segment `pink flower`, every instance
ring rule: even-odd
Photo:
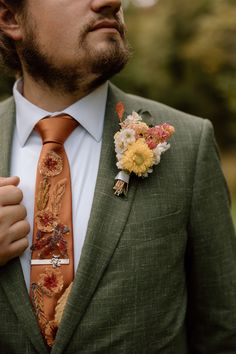
[[[169,139],[174,132],[175,131],[174,127],[166,123],[163,123],[165,124],[154,126],[156,127],[149,128],[146,133],[145,138],[146,142],[150,149],[155,149],[158,144],[161,143],[162,143]]]

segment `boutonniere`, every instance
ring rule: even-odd
[[[133,112],[124,119],[125,108],[122,102],[119,102],[116,106],[116,110],[120,123],[120,129],[114,136],[115,149],[117,162],[116,165],[120,171],[115,178],[114,194],[118,196],[123,195],[127,195],[130,176],[132,173],[140,177],[148,177],[149,174],[153,172],[154,165],[158,165],[161,159],[161,155],[170,148],[170,144],[166,142],[172,136],[175,131],[174,127],[172,125],[165,123],[154,126],[150,126],[144,122],[141,115],[137,112]]]

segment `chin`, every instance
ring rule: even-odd
[[[100,77],[103,77],[104,79],[108,79],[119,72],[125,66],[128,61],[130,57],[130,52],[127,46],[126,48],[123,43],[118,45],[116,41],[109,44],[105,43],[100,44],[93,50],[91,58],[90,66],[92,73],[96,74]]]
[[[89,46],[94,49],[91,50],[98,52],[107,51],[116,51],[121,49],[124,50],[125,48],[125,46],[122,40],[118,35],[111,34],[107,34],[101,38],[94,43],[96,44]]]

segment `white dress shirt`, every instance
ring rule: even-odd
[[[29,236],[29,247],[20,258],[26,284],[28,289],[30,285],[30,267],[31,253],[30,248],[32,241],[34,205],[34,195],[37,164],[42,145],[41,138],[33,129],[36,123],[42,118],[46,116],[64,113],[68,114],[78,121],[80,124],[72,133],[64,144],[70,165],[71,173],[72,197],[73,222],[74,242],[74,259],[75,271],[77,269],[86,233],[91,210],[99,164],[102,140],[103,127],[107,95],[108,87],[107,83],[101,86],[87,96],[78,101],[61,112],[48,112],[34,105],[22,96],[22,80],[18,80],[15,84],[13,89],[13,93],[16,105],[16,125],[13,138],[11,161],[11,175],[19,176],[21,180],[19,186],[23,193],[23,203],[27,210],[27,218],[31,226],[31,230]]]

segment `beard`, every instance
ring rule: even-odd
[[[29,75],[35,80],[46,85],[48,88],[55,89],[61,93],[74,93],[77,91],[88,93],[103,83],[122,70],[130,58],[131,52],[127,39],[126,39],[124,26],[116,19],[119,26],[119,30],[120,36],[109,35],[106,39],[106,48],[100,48],[91,46],[87,40],[87,36],[91,30],[95,21],[92,22],[82,29],[81,33],[78,40],[78,46],[75,57],[72,63],[56,63],[55,57],[51,54],[45,52],[42,47],[37,37],[37,30],[34,26],[29,24],[27,28],[26,34],[24,39],[18,47],[18,52],[22,62],[22,65]]]

